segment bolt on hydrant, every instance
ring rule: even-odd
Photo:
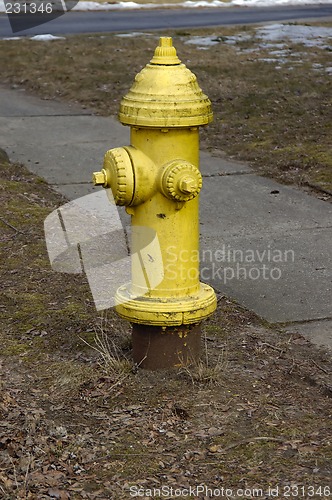
[[[210,101],[200,88],[195,75],[180,61],[169,37],[162,37],[150,63],[135,77],[135,81],[129,92],[121,101],[119,117],[121,123],[131,127],[131,145],[112,149],[105,154],[103,169],[93,174],[93,182],[106,188],[115,203],[126,207],[127,213],[131,215],[131,282],[120,287],[115,296],[116,310],[119,315],[133,323],[133,360],[143,368],[153,369],[166,368],[187,364],[199,357],[201,340],[199,323],[216,309],[216,298],[213,288],[199,281],[199,195],[202,185],[202,178],[199,168],[199,127],[212,121],[213,116]],[[152,284],[154,276],[157,280],[157,286]],[[157,241],[155,245],[147,243]]]

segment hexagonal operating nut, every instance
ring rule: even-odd
[[[190,201],[198,195],[202,186],[202,177],[198,167],[185,160],[177,159],[170,162],[164,166],[162,171],[160,187],[163,194],[170,199],[181,202]]]
[[[107,174],[105,170],[105,169],[100,170],[102,171],[94,172],[92,176],[92,181],[95,186],[100,186],[107,187]]]
[[[196,179],[195,179],[192,177],[187,176],[180,180],[179,185],[179,187],[180,191],[186,194],[190,194],[195,192],[197,189],[198,185]]]

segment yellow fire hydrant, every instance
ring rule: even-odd
[[[202,185],[202,178],[199,168],[199,127],[212,121],[211,102],[198,85],[195,75],[179,60],[171,38],[162,37],[150,63],[135,77],[135,81],[129,92],[121,101],[119,117],[121,123],[131,127],[131,145],[112,149],[105,154],[103,170],[93,173],[93,183],[107,188],[111,198],[118,205],[125,206],[127,213],[131,215],[131,244],[132,280],[118,289],[115,299],[117,314],[133,323],[133,351],[134,361],[143,367],[152,369],[169,367],[189,362],[198,356],[200,348],[200,335],[199,322],[211,314],[216,308],[216,297],[213,289],[199,280],[199,195]]]

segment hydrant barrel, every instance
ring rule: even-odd
[[[134,324],[165,329],[179,325],[178,336],[185,338],[181,325],[194,325],[211,314],[217,308],[214,290],[199,280],[199,193],[202,187],[202,178],[199,168],[199,127],[208,124],[213,118],[210,99],[200,89],[195,76],[179,59],[170,37],[162,37],[151,61],[135,78],[134,84],[121,102],[119,118],[122,123],[131,127],[131,145],[109,150],[105,156],[103,170],[94,173],[94,184],[104,186],[116,204],[125,206],[131,217],[131,245],[132,277],[131,282],[120,286],[115,297],[117,313]],[[137,338],[137,328],[133,338]],[[158,338],[155,345],[164,345],[159,343]]]

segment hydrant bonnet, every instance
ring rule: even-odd
[[[122,124],[143,127],[154,127],[158,128],[177,127],[185,127],[205,125],[212,121],[213,115],[210,100],[202,91],[197,82],[196,76],[180,61],[172,44],[172,39],[168,37],[162,37],[151,61],[136,77],[133,85],[128,93],[121,101],[119,117]]]

